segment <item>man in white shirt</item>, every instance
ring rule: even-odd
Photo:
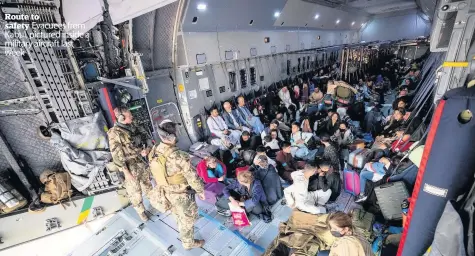
[[[219,114],[217,107],[213,107],[211,110],[211,114],[207,120],[207,124],[210,131],[215,137],[219,138],[223,141],[229,140],[234,146],[238,146],[240,144],[240,140],[241,132],[237,130],[230,130],[223,119]],[[215,140],[212,140],[212,144],[219,146],[222,145]]]
[[[278,95],[281,100],[284,104],[287,109],[292,105],[296,107],[298,107],[292,102],[291,98],[290,93],[287,87],[283,87],[279,92]]]
[[[309,180],[311,176],[315,175],[317,168],[306,164],[304,170],[298,170],[291,173],[291,176],[293,180],[293,184],[288,187],[284,189],[284,195],[288,206],[292,208],[297,208],[298,210],[312,214],[321,214],[326,213],[326,209],[324,206],[327,202],[332,194],[330,189],[325,192],[322,190],[308,192]]]

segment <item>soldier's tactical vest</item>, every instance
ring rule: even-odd
[[[180,173],[170,176],[167,175],[166,166],[166,161],[169,156],[175,152],[179,149],[175,147],[170,148],[163,154],[155,153],[155,146],[152,151],[154,155],[150,164],[150,168],[153,176],[158,186],[178,185],[183,184],[187,182],[184,176]]]

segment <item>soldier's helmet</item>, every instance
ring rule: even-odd
[[[47,169],[45,169],[41,174],[39,178],[41,183],[43,183],[43,184],[47,182],[49,176],[50,176],[55,173],[54,171]]]
[[[160,128],[170,134],[176,134],[178,129],[177,125],[178,126],[181,126],[181,123],[176,123],[172,121],[169,119],[164,119],[159,125]]]

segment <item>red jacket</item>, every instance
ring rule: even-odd
[[[410,142],[401,140],[397,140],[393,142],[391,146],[391,151],[396,152],[404,152],[410,149],[411,145],[415,142],[408,141]]]
[[[205,183],[214,183],[218,182],[218,178],[211,178],[208,176],[208,172],[206,162],[207,161],[203,160],[199,162],[197,166],[197,172],[198,176],[202,178]],[[221,161],[217,160],[217,162],[222,168],[224,177],[226,177],[226,167]]]

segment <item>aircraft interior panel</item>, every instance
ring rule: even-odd
[[[281,256],[302,255],[306,256],[337,255],[335,237],[356,237],[366,256],[438,256],[440,251],[448,251],[444,255],[473,255],[473,237],[466,236],[467,227],[473,223],[474,166],[472,138],[475,66],[475,0],[381,0],[173,0],[135,1],[1,0],[0,22],[4,28],[0,35],[0,118],[0,224],[0,255],[30,255],[32,250],[40,256],[72,255],[97,256],[149,255],[204,256]],[[188,203],[195,219],[194,230],[196,248],[187,251],[182,232],[192,223],[182,223],[178,211],[158,212],[159,198],[173,201],[169,187],[186,183],[187,191],[179,201]],[[187,152],[190,161],[181,161],[173,170],[195,170],[204,187],[204,201],[199,186],[191,188],[190,174],[169,176],[167,172],[175,159],[157,151],[157,145]],[[78,234],[77,241],[69,241],[61,232],[109,215],[116,214],[105,226],[93,231],[89,240]],[[223,196],[226,190],[237,190],[229,184],[239,186],[246,194],[228,202]],[[215,106],[223,119],[210,128],[207,123],[210,111]],[[62,35],[47,37],[28,34],[30,46],[18,37],[26,31]],[[262,185],[265,199],[253,200],[255,184]],[[62,26],[33,29],[34,19],[46,24],[58,24]],[[302,202],[291,189],[305,192],[313,200]],[[65,244],[55,249],[43,240],[52,237]],[[232,105],[233,115],[226,115],[222,104],[228,100]],[[332,239],[327,240],[314,233],[315,224]],[[338,215],[352,225],[326,221]],[[277,199],[271,202],[268,187],[274,185]],[[244,97],[247,109],[237,108],[237,98]],[[286,237],[293,225],[305,225],[294,230],[296,236]],[[242,180],[247,175],[252,175],[250,185]],[[174,131],[167,123],[181,124]],[[251,224],[246,225],[243,216],[248,216]],[[353,256],[356,248],[345,248]],[[267,170],[265,176],[259,176],[260,169]],[[452,158],[467,161],[451,163]],[[149,186],[156,194],[146,193]],[[156,210],[149,201],[155,199]]]

